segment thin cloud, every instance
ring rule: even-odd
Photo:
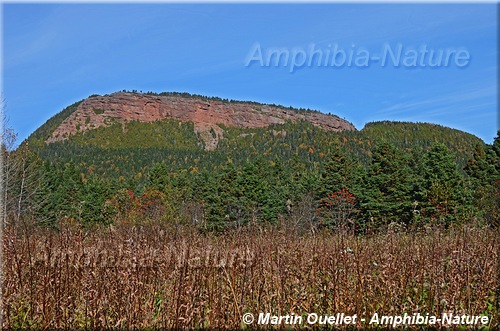
[[[60,39],[61,35],[58,31],[52,30],[45,30],[45,31],[32,40],[27,43],[21,43],[16,45],[14,49],[7,52],[5,52],[9,55],[5,59],[4,65],[7,67],[14,66],[31,61],[39,57],[41,53],[51,49],[55,45],[57,45]]]
[[[417,112],[435,116],[451,114],[455,113],[461,109],[464,111],[471,108],[478,109],[480,105],[495,107],[496,93],[495,86],[488,86],[469,90],[461,90],[432,98],[420,100],[412,100],[405,102],[400,102],[379,110],[376,114],[388,116],[402,114],[410,112]],[[490,101],[484,102],[485,98],[490,99]],[[467,104],[473,102],[475,103],[471,105]]]

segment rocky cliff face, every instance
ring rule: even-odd
[[[186,97],[175,95],[162,96],[123,92],[119,92],[104,96],[94,96],[84,100],[72,114],[61,123],[46,142],[49,143],[67,139],[74,134],[87,131],[103,126],[108,126],[116,122],[122,123],[124,130],[126,121],[152,122],[169,118],[187,122],[192,121],[196,130],[205,141],[206,149],[213,149],[217,146],[218,140],[223,137],[223,131],[219,124],[229,127],[260,128],[275,124],[281,124],[288,120],[293,121],[304,120],[324,129],[333,131],[356,130],[352,124],[334,115],[328,115],[317,112],[304,112],[276,106],[239,102],[226,102],[198,97]],[[213,130],[217,134],[215,138],[209,131]]]

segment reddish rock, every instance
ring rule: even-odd
[[[337,131],[356,130],[352,124],[334,115],[328,115],[317,112],[307,112],[297,111],[282,107],[242,102],[225,102],[217,100],[206,100],[199,97],[186,97],[174,95],[160,96],[123,92],[119,92],[104,96],[93,96],[81,102],[77,109],[57,128],[46,142],[49,143],[66,139],[71,135],[103,126],[109,126],[115,121],[123,124],[127,121],[151,122],[170,118],[182,121],[192,121],[196,130],[204,138],[207,149],[213,149],[217,146],[218,140],[223,137],[223,131],[219,124],[229,127],[260,128],[275,124],[281,124],[288,120],[294,121],[301,120],[307,121],[326,130]],[[212,127],[218,136],[213,140],[210,132]]]

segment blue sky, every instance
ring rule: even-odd
[[[498,128],[497,109],[497,5],[489,4],[231,4],[3,4],[3,96],[6,106],[7,125],[15,129],[21,141],[52,116],[67,106],[92,94],[106,94],[125,89],[160,92],[175,91],[315,109],[344,117],[360,129],[369,121],[390,120],[432,122],[470,132],[491,144]],[[405,51],[422,49],[466,51],[470,58],[466,66],[449,65],[433,68],[371,64],[367,66],[337,66],[305,65],[292,72],[283,59],[277,66],[260,66],[257,60],[246,67],[252,48],[257,43],[265,56],[271,49],[306,50],[312,45],[323,51],[335,46],[346,51],[365,51],[379,55],[384,46],[393,49],[400,44]]]

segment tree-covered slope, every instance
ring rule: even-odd
[[[61,124],[64,120],[68,118],[71,114],[75,112],[80,104],[84,100],[81,100],[67,107],[60,112],[49,119],[44,124],[31,134],[27,140],[31,144],[36,146],[40,148],[43,144],[50,136]]]
[[[244,162],[248,159],[258,156],[268,159],[280,158],[283,162],[297,157],[311,166],[318,165],[338,148],[342,148],[349,157],[358,158],[366,167],[371,159],[371,149],[378,144],[389,143],[408,152],[426,152],[436,143],[445,144],[454,155],[457,162],[462,168],[472,156],[476,144],[484,144],[479,138],[461,131],[432,124],[422,123],[387,122],[368,123],[361,131],[339,132],[326,131],[307,122],[301,121],[270,126],[265,128],[239,128],[222,126],[217,149],[210,151],[204,150],[204,142],[200,135],[194,132],[192,123],[173,120],[166,120],[149,123],[134,121],[123,124],[116,123],[108,127],[102,127],[72,136],[68,140],[35,146],[35,150],[45,159],[55,162],[65,163],[72,161],[84,168],[93,167],[102,172],[119,175],[130,174],[139,170],[146,171],[149,165],[162,161],[167,162],[175,168],[182,167],[214,168],[229,158],[237,163]]]
[[[370,142],[370,145],[380,143],[389,143],[399,148],[409,151],[427,151],[435,144],[443,144],[449,148],[456,156],[456,160],[459,165],[463,167],[472,155],[474,147],[478,144],[484,145],[484,142],[479,138],[469,133],[435,124],[391,121],[370,122],[360,131],[352,135],[358,139],[364,139]]]

